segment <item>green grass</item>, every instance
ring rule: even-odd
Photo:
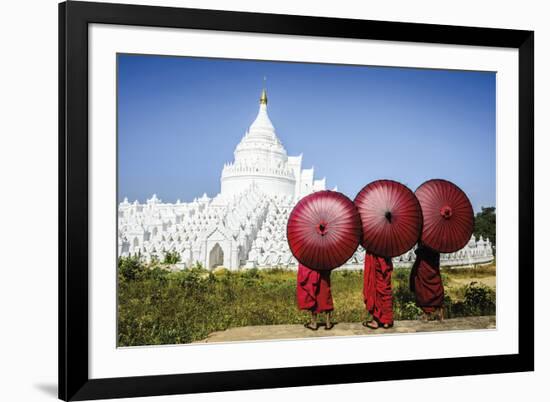
[[[213,273],[199,267],[176,272],[169,272],[158,263],[148,266],[140,262],[138,258],[128,258],[119,260],[118,313],[118,346],[153,345],[186,343],[204,339],[209,333],[235,327],[254,325],[301,324],[307,319],[307,314],[298,310],[295,300],[296,284],[296,271],[280,269],[260,270],[254,269],[235,272],[220,270]],[[338,322],[357,322],[366,318],[362,297],[363,271],[335,271],[331,276],[333,297],[335,306],[334,319]],[[482,285],[458,285],[458,291],[453,287],[448,287],[446,300],[447,316],[494,314],[494,291]],[[394,314],[396,320],[417,318],[419,310],[414,303],[414,296],[408,289],[409,269],[395,269],[392,280],[394,295]],[[446,282],[453,282],[454,270],[444,273]],[[466,273],[456,271],[457,279]]]
[[[496,275],[496,266],[493,262],[492,264],[482,265],[477,265],[472,268],[449,268],[445,267],[441,269],[441,272],[448,275],[454,279],[465,278],[471,279],[476,278],[490,277]]]

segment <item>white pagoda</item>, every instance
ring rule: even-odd
[[[326,179],[314,179],[314,168],[302,169],[302,156],[288,156],[267,113],[268,95],[265,88],[261,94],[258,115],[234,150],[234,161],[224,165],[221,175],[221,192],[211,199],[205,194],[189,203],[162,203],[155,194],[145,204],[129,203],[126,198],[119,206],[119,255],[140,254],[147,259],[155,257],[161,259],[166,252],[170,251],[179,253],[185,266],[200,264],[209,268],[221,266],[234,270],[242,266],[285,266],[296,264],[286,242],[286,222],[291,209],[300,198],[315,191],[325,190]]]

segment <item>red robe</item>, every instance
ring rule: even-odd
[[[364,264],[364,282],[363,293],[365,306],[368,311],[378,323],[385,324],[393,324],[393,309],[392,296],[391,277],[393,269],[393,265],[390,258],[385,258],[366,253]]]
[[[415,251],[416,255],[416,259],[411,271],[410,282],[410,290],[415,293],[416,303],[425,313],[431,313],[437,308],[443,306],[444,300],[444,290],[440,270],[440,254],[430,248],[419,246]]]
[[[319,271],[313,270],[299,263],[297,278],[297,299],[298,307],[303,310],[308,310],[317,313],[331,311],[334,309],[330,286],[330,271]]]

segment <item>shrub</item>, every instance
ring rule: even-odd
[[[466,307],[469,315],[480,315],[495,314],[496,308],[496,295],[494,290],[483,284],[476,282],[471,282],[467,287],[465,291],[464,304]]]
[[[417,306],[415,302],[410,301],[402,305],[400,309],[400,315],[399,319],[404,320],[413,320],[418,319],[418,317],[422,314],[422,310]]]
[[[165,253],[163,261],[164,264],[168,264],[173,265],[171,264],[176,264],[181,261],[181,257],[179,253],[175,251],[169,251]]]
[[[410,275],[410,269],[408,268],[395,268],[392,274],[392,278],[393,282],[401,283],[404,284],[408,284]]]
[[[440,272],[443,286],[445,287],[448,286],[449,282],[449,275],[445,272]]]
[[[258,281],[259,283],[260,277],[260,273],[258,269],[257,268],[253,268],[251,269],[247,269],[239,272],[237,275],[239,281],[246,286],[255,286]]]
[[[144,265],[140,255],[139,254],[126,257],[119,257],[118,262],[118,267],[119,279],[124,280],[134,280],[141,279],[144,274],[146,269]]]

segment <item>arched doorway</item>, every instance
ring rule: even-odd
[[[210,269],[223,265],[224,258],[224,254],[222,249],[218,242],[217,242],[211,250],[209,256],[209,267]]]

